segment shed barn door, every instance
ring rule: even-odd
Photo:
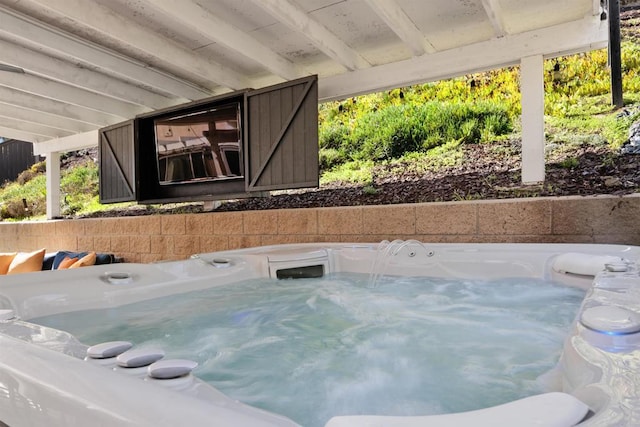
[[[319,186],[318,145],[318,95],[317,76],[311,76],[247,93],[247,104],[245,110],[245,170],[246,190],[250,192],[307,187],[315,187]]]
[[[134,137],[135,133],[134,120],[125,122],[101,129],[99,133],[99,161],[100,183],[100,203],[112,203],[136,200],[135,161],[135,148]]]

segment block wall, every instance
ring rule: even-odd
[[[30,251],[45,247],[49,253],[60,250],[96,251],[114,253],[129,262],[149,262],[187,258],[190,254],[283,243],[335,242],[378,242],[385,239],[415,239],[426,242],[519,243],[611,243],[640,245],[640,193],[623,197],[609,196],[522,199],[347,207],[209,213],[12,223],[0,222],[0,251]]]

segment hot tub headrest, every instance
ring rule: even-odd
[[[329,420],[325,427],[382,427],[386,426],[405,427],[419,427],[423,426],[436,427],[460,427],[507,426],[530,427],[538,426],[553,427],[562,427],[578,425],[589,413],[589,407],[578,399],[568,394],[559,392],[552,392],[522,399],[497,406],[469,412],[439,415],[423,416],[337,416]]]
[[[604,270],[606,264],[622,263],[625,261],[621,258],[616,256],[600,255],[570,252],[559,255],[555,258],[552,265],[552,269],[557,272],[588,276],[595,276],[600,272]]]

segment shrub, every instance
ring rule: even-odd
[[[38,175],[45,172],[46,168],[46,162],[42,161],[34,164],[30,167],[19,174],[16,181],[19,185],[24,185]]]
[[[98,191],[99,174],[97,164],[89,161],[73,167],[63,172],[61,178],[61,188],[64,194],[82,194],[90,196],[97,195]]]
[[[355,160],[360,159],[385,160],[398,158],[407,153],[416,152],[423,152],[451,141],[458,141],[468,143],[477,143],[512,131],[511,119],[505,107],[490,102],[478,103],[454,103],[430,102],[421,105],[411,104],[392,105],[364,114],[359,118],[357,126],[348,134],[343,133],[340,148],[336,147],[338,140],[323,141],[321,146],[336,148]]]
[[[322,149],[339,149],[348,138],[349,128],[342,123],[336,120],[324,120],[319,127],[319,147]]]
[[[320,148],[319,153],[319,165],[321,171],[327,171],[338,165],[343,163],[349,159],[342,151],[332,148]]]
[[[350,155],[355,159],[372,159],[377,160],[395,158],[406,152],[417,151],[424,139],[423,128],[418,122],[416,107],[411,105],[402,105],[400,106],[392,106],[364,115],[350,136],[351,143],[349,148],[354,150]]]

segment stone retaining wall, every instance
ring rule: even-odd
[[[452,242],[611,243],[640,245],[640,194],[621,197],[611,196],[522,199],[327,208],[189,214],[11,223],[0,223],[0,251],[30,251],[45,247],[47,251],[68,250],[107,252],[114,253],[129,262],[147,262],[188,258],[190,254],[283,243],[334,242],[378,242],[385,239],[416,239],[426,242]]]

